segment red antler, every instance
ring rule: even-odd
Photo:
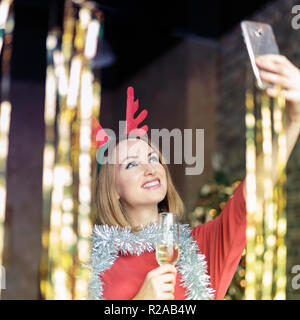
[[[94,147],[98,148],[104,145],[109,139],[109,137],[105,131],[99,123],[97,119],[93,116],[92,117],[92,147]]]
[[[140,128],[136,127],[147,117],[148,111],[145,109],[140,112],[136,118],[134,118],[134,115],[137,111],[139,107],[139,103],[138,98],[135,102],[134,99],[134,91],[133,87],[128,87],[127,92],[127,100],[126,121],[126,134],[143,135],[148,131],[148,127],[149,126],[145,125]]]

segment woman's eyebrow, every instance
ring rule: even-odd
[[[129,156],[125,158],[120,164],[121,164],[126,160],[132,158],[136,159],[138,157],[136,156]]]
[[[155,154],[158,155],[156,151],[152,150],[148,155],[148,158],[151,154]]]
[[[120,164],[121,164],[126,160],[131,158],[135,159],[139,157],[136,156],[129,156],[125,158]],[[148,158],[151,154],[155,153],[153,154],[158,154],[153,150],[148,154]]]

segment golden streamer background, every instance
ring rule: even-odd
[[[274,99],[269,98],[266,92],[256,89],[252,75],[248,67],[246,86],[246,173],[247,224],[246,271],[245,277],[246,281],[245,296],[246,300],[262,299],[266,300],[286,298],[286,248],[285,244],[286,224],[286,215],[285,211],[286,203],[285,185],[286,181],[285,167],[286,151],[285,124],[285,100],[279,95]],[[274,186],[274,179],[275,174],[277,178]]]
[[[92,168],[96,158],[96,151],[92,144],[92,117],[98,119],[100,108],[100,95],[101,87],[98,75],[92,68],[92,60],[96,54],[99,40],[102,33],[102,13],[90,3],[74,4],[70,1],[65,1],[63,31],[56,27],[49,31],[47,39],[48,62],[46,84],[45,111],[46,137],[44,152],[43,192],[44,205],[43,252],[40,269],[41,275],[40,289],[43,299],[87,299],[88,293],[89,269],[84,266],[89,262],[93,212],[95,208],[92,204]]]

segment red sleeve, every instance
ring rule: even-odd
[[[233,277],[241,257],[243,251],[246,245],[246,204],[244,190],[243,186],[245,179],[237,188],[232,196],[223,209],[219,217],[215,219],[192,229],[192,234],[197,242],[201,253],[205,254],[207,261],[211,284],[212,288],[215,289],[215,299],[219,300],[223,299]]]

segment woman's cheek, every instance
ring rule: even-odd
[[[125,183],[124,182],[124,187],[125,191],[127,191],[136,192],[136,191],[139,186],[139,182],[135,178],[134,174],[129,174],[124,181]]]
[[[165,195],[167,192],[167,182],[165,180],[164,189]]]

